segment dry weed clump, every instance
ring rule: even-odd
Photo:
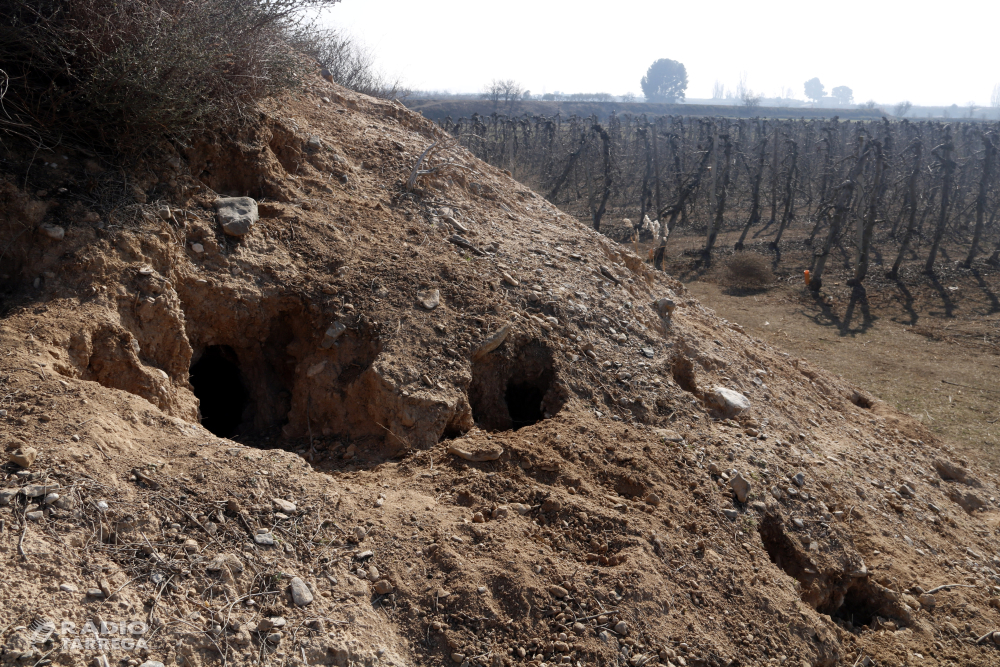
[[[722,281],[726,286],[741,289],[759,289],[771,285],[774,281],[774,276],[768,258],[763,255],[753,252],[737,252],[726,261],[722,275]]]
[[[210,125],[224,124],[252,116],[256,100],[299,85],[314,64],[290,47],[287,36],[304,25],[304,11],[335,4],[337,0],[0,0],[0,55],[6,87],[0,129],[53,142],[67,136],[83,144],[129,152],[139,152],[146,141],[165,136],[182,139]]]

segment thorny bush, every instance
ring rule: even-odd
[[[0,86],[7,86],[0,111],[0,129],[53,142],[66,137],[95,148],[132,153],[141,151],[145,143],[165,135],[182,140],[206,126],[240,120],[252,116],[255,102],[286,89],[297,87],[315,65],[292,48],[287,38],[306,23],[305,11],[333,5],[340,0],[0,0]]]
[[[724,284],[730,287],[742,289],[758,289],[766,287],[774,282],[774,276],[767,257],[758,253],[748,252],[737,252],[726,261],[722,277]]]

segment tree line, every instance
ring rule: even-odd
[[[680,226],[705,234],[703,252],[708,262],[723,229],[740,232],[734,249],[742,249],[751,231],[772,230],[770,248],[778,249],[788,228],[799,224],[809,231],[806,243],[814,247],[810,287],[819,290],[832,248],[850,238],[854,253],[852,284],[861,284],[871,268],[873,244],[887,241],[896,247],[888,277],[897,278],[903,259],[922,249],[924,273],[933,273],[943,241],[960,245],[965,268],[978,259],[1000,266],[1000,231],[996,225],[1000,206],[997,172],[998,123],[966,123],[865,121],[733,119],[710,117],[612,115],[605,123],[595,118],[492,115],[441,121],[442,126],[478,157],[513,174],[567,212],[590,220],[597,231],[623,233],[616,220],[633,221],[624,237],[655,234],[654,264],[661,269],[671,233]]]

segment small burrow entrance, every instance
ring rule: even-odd
[[[698,389],[694,366],[692,360],[685,356],[676,356],[671,365],[672,376],[677,384],[685,391],[691,393],[697,393]]]
[[[872,409],[874,402],[872,398],[858,391],[854,391],[850,397],[851,403],[863,409]]]
[[[884,594],[874,586],[866,579],[854,579],[844,591],[828,604],[817,609],[819,612],[827,614],[834,619],[849,623],[853,626],[874,626],[874,619],[879,616],[888,616],[886,608],[886,600]]]
[[[760,531],[763,545],[771,561],[802,585],[802,600],[820,612],[843,624],[849,629],[866,625],[874,625],[875,619],[880,617],[896,619],[900,612],[882,589],[867,577],[854,577],[849,573],[819,573],[813,566],[808,557],[785,531],[780,516],[766,514],[761,522]]]
[[[202,425],[217,436],[228,437],[236,435],[244,419],[249,397],[241,371],[238,357],[231,347],[222,345],[208,346],[191,368],[190,382],[200,403],[200,417]]]
[[[475,421],[483,430],[494,431],[516,430],[531,425],[555,415],[566,401],[558,385],[551,351],[541,341],[531,341],[520,345],[508,344],[481,360],[473,363],[469,399]]]

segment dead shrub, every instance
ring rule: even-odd
[[[335,83],[360,93],[384,99],[402,99],[408,96],[409,92],[403,85],[401,80],[384,74],[377,68],[373,51],[355,38],[343,32],[335,30],[315,30],[310,26],[291,35],[289,39],[296,49],[312,57],[326,69]]]
[[[0,128],[53,142],[68,137],[81,144],[133,153],[163,136],[182,140],[204,128],[254,116],[255,101],[299,85],[316,65],[289,45],[287,37],[305,22],[303,11],[333,5],[338,0],[0,0],[0,59],[8,79]]]
[[[739,289],[762,289],[774,283],[774,276],[768,258],[763,255],[752,252],[737,252],[726,261],[721,279],[726,286]]]

